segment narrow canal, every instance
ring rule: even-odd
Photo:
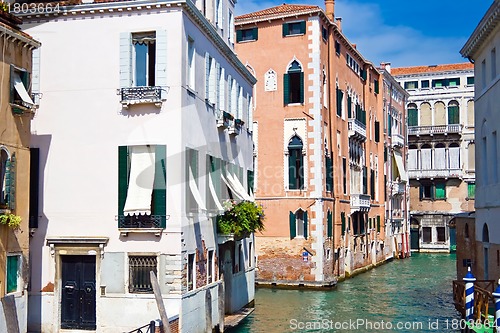
[[[456,256],[452,254],[412,254],[411,258],[403,260],[395,260],[358,276],[340,283],[335,291],[317,291],[256,289],[255,311],[236,329],[230,333],[328,332],[432,332],[436,333],[459,332],[460,318],[454,307],[452,299],[452,280],[456,278]]]

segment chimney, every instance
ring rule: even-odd
[[[325,6],[326,16],[331,20],[335,19],[334,18],[334,12],[335,0],[325,0]]]
[[[340,17],[336,17],[335,20],[335,22],[337,26],[339,31],[342,31],[342,18]]]
[[[391,63],[389,62],[382,62],[381,64],[381,68],[387,72],[387,73],[391,74]]]

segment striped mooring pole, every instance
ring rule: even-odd
[[[496,332],[499,333],[500,331],[500,279],[499,279],[497,288],[495,290],[492,294],[493,298],[494,296],[495,304],[495,323],[494,327],[496,327]]]
[[[474,296],[474,283],[477,279],[472,275],[470,267],[468,267],[468,271],[467,273],[463,279],[465,282],[465,292],[466,296],[465,305],[465,319],[468,321],[473,319]]]

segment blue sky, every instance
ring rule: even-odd
[[[494,0],[415,0],[335,0],[335,17],[342,17],[342,31],[351,42],[357,44],[357,47],[366,59],[378,65],[382,62],[390,62],[395,67],[427,65],[465,62],[469,61],[458,53]],[[236,14],[239,15],[279,5],[285,2],[289,4],[296,4],[317,5],[324,9],[324,0],[239,0],[236,5]]]

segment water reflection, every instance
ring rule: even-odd
[[[454,308],[452,298],[452,280],[456,277],[455,254],[414,254],[410,259],[393,261],[339,284],[336,291],[312,291],[261,289],[256,290],[256,308],[253,314],[231,333],[310,332],[396,332],[406,333],[425,332],[443,333],[460,331],[452,329],[452,321],[460,318]]]

